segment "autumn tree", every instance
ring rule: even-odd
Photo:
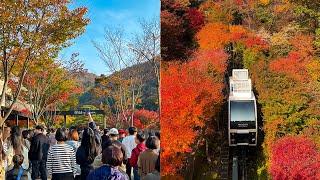
[[[211,49],[215,50],[219,49],[223,49],[231,39],[230,38],[228,30],[229,30],[228,25],[226,25],[222,23],[218,22],[220,23],[209,23],[204,26],[197,34],[197,38],[201,49]]]
[[[162,84],[162,88],[168,92],[171,87],[171,94],[177,89],[179,93],[189,92],[190,96],[181,95],[174,98],[182,102],[186,101],[183,97],[191,98],[190,85],[184,84],[185,89],[178,87],[177,83],[185,83],[188,78],[187,74],[194,70],[198,72],[207,73],[213,82],[222,83],[225,70],[224,58],[228,58],[229,69],[246,67],[249,71],[258,102],[261,107],[263,122],[264,140],[263,145],[264,161],[259,165],[258,178],[263,178],[261,172],[269,172],[271,177],[275,179],[312,179],[317,173],[310,167],[319,168],[308,163],[313,162],[308,156],[319,158],[315,146],[320,147],[319,130],[320,80],[319,45],[320,36],[319,23],[319,2],[307,0],[303,1],[288,0],[251,0],[201,1],[195,4],[191,1],[165,0],[162,4],[162,12],[163,52],[167,61],[179,61],[179,63],[162,63],[164,70],[162,76],[167,82],[171,77],[173,81]],[[188,138],[193,137],[196,144],[198,135],[193,134],[178,137],[189,143],[188,149],[182,144],[182,149],[186,148],[188,153],[183,153],[170,147],[179,149],[168,135],[162,143],[164,148],[164,173],[175,173],[172,169],[180,169],[175,164],[184,163],[185,154],[192,153],[193,149],[190,145],[192,141]],[[162,130],[169,134],[169,129],[178,129],[175,122],[190,124],[189,118],[177,117],[184,112],[190,112],[187,117],[198,118],[192,110],[186,110],[186,105],[176,108],[173,104],[171,109],[164,108],[169,104],[161,103],[164,110],[161,121]],[[190,46],[190,38],[185,39],[184,35],[193,31],[190,27],[197,23],[190,18],[183,19],[194,8],[204,16],[204,25],[200,26],[194,36],[195,43]],[[163,92],[163,102],[166,98],[171,103],[178,103]],[[205,84],[196,84],[194,88],[200,91]],[[308,168],[303,168],[306,164],[295,157],[306,160]],[[184,132],[195,132],[190,129],[183,129]],[[165,152],[168,147],[173,154]],[[203,114],[196,106],[197,113]],[[168,120],[173,117],[178,119]],[[286,139],[291,143],[285,143]]]
[[[320,177],[320,171],[319,173],[320,163],[320,154],[317,149],[315,145],[311,139],[305,137],[293,136],[289,136],[280,139],[275,142],[272,148],[271,161],[269,170],[271,175],[273,179],[316,179]]]
[[[38,62],[34,64],[32,64],[28,74],[26,75],[25,80],[24,86],[27,90],[24,97],[31,110],[32,118],[35,122],[35,124],[38,124],[40,119],[45,119],[44,115],[47,111],[51,111],[56,108],[61,106],[62,103],[66,103],[69,99],[76,95],[81,93],[81,86],[80,88],[77,81],[77,77],[82,71],[82,64],[77,61],[74,54],[69,62],[64,62],[64,64],[51,61],[42,62]],[[47,71],[43,71],[44,68]]]
[[[172,13],[168,11],[162,11],[161,14],[161,45],[162,59],[165,60],[171,60],[177,58],[185,58],[186,56],[185,51],[186,53],[186,47],[184,47],[183,40],[183,34],[185,30],[183,27],[183,23],[181,19],[173,13]]]
[[[196,40],[195,35],[200,29],[204,24],[205,20],[203,12],[198,10],[194,5],[197,4],[195,1],[183,0],[165,0],[161,2],[161,56],[163,61],[179,60],[187,60],[188,58],[196,48],[198,46]]]
[[[256,23],[254,29],[258,30],[260,28],[261,31],[255,31],[254,35],[263,39],[264,43],[256,43],[259,41],[245,41],[245,48],[244,52],[249,52],[243,57],[254,57],[254,60],[249,67],[255,87],[259,95],[258,101],[262,106],[262,110],[264,122],[264,130],[265,134],[264,145],[264,152],[266,157],[266,165],[260,169],[264,169],[272,161],[267,157],[279,158],[279,154],[274,154],[274,142],[280,138],[287,135],[304,135],[308,137],[310,142],[315,143],[319,148],[319,143],[317,125],[317,120],[319,116],[319,110],[316,108],[319,104],[319,83],[318,79],[319,75],[318,71],[319,67],[317,53],[317,47],[314,40],[316,39],[315,27],[309,23],[315,21],[314,16],[309,16],[302,12],[307,11],[312,12],[304,2],[285,1],[287,2],[267,3],[263,6],[267,6],[270,15],[264,16],[272,18],[273,28],[261,30],[262,28],[266,28],[265,23]],[[250,44],[253,42],[261,47],[255,48]],[[291,161],[287,164],[288,167],[293,166],[295,162]],[[301,179],[305,176],[295,175]],[[279,173],[277,179],[281,178]],[[293,173],[297,169],[292,169]],[[308,5],[312,6],[312,2]]]
[[[84,29],[89,20],[84,17],[88,9],[82,7],[71,10],[68,6],[70,1],[57,1],[51,0],[39,1],[35,0],[27,1],[14,1],[6,0],[0,2],[0,43],[1,72],[1,77],[4,82],[2,90],[1,103],[2,101],[2,110],[8,108],[0,120],[0,125],[3,125],[11,112],[20,95],[23,83],[32,63],[50,60],[56,58],[60,49],[67,46],[70,39],[72,39],[80,35],[86,29]],[[9,82],[11,78],[18,79],[15,83],[17,87],[13,93],[12,97],[12,101],[6,101],[6,94]]]
[[[159,129],[160,126],[159,113],[155,111],[152,111],[144,109],[139,109],[141,110],[137,110],[134,114],[134,120],[139,121],[140,124],[141,122],[141,129],[152,129],[154,130]]]
[[[163,151],[162,155],[162,171],[163,175],[174,174],[181,168],[181,164],[185,162],[187,156],[197,148],[197,144],[200,142],[199,137],[212,127],[206,126],[208,120],[216,116],[220,109],[223,98],[222,92],[223,84],[223,78],[226,66],[227,55],[222,51],[217,51],[213,50],[209,51],[200,52],[193,57],[195,58],[186,63],[180,64],[176,62],[175,64],[164,64],[161,73],[161,92],[162,96],[161,111],[161,122],[162,142]]]

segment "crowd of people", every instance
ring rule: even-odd
[[[140,131],[135,127],[129,127],[127,131],[122,129],[111,128],[111,129],[106,128],[101,132],[89,113],[88,116],[89,121],[87,126],[83,128],[77,127],[55,129],[51,128],[47,130],[44,126],[38,125],[32,130],[23,130],[17,126],[11,127],[6,127],[0,130],[0,179],[13,180],[34,180],[38,179],[45,180],[49,179],[54,180],[99,180],[103,179],[118,180],[155,180],[160,179],[160,132],[147,133]]]

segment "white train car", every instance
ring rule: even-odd
[[[257,116],[257,110],[256,99],[252,89],[251,79],[249,78],[248,69],[233,69],[232,73],[232,77],[229,78],[230,90],[228,101],[228,131],[229,146],[237,146],[241,145],[250,146],[257,146],[257,135],[258,131]]]

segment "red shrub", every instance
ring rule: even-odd
[[[273,179],[277,180],[282,179],[302,180],[303,179],[320,179],[320,153],[316,150],[316,146],[311,139],[305,137],[299,136],[287,136],[276,141],[272,148],[271,161],[269,170],[271,175]]]

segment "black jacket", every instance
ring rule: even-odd
[[[76,155],[76,163],[80,165],[81,171],[81,180],[85,180],[88,175],[93,169],[92,163],[94,162],[94,159],[89,160],[87,156],[84,148],[82,147],[84,146],[80,146],[77,150]]]
[[[104,136],[103,134],[101,138],[102,142],[102,146],[110,141],[110,140],[109,136],[104,134]],[[110,144],[111,146],[111,143]],[[103,148],[102,147],[102,149],[103,149]]]
[[[49,148],[49,144],[48,139],[44,134],[40,133],[33,137],[31,141],[29,153],[28,154],[29,160],[33,161],[34,160],[47,160],[47,156]]]

